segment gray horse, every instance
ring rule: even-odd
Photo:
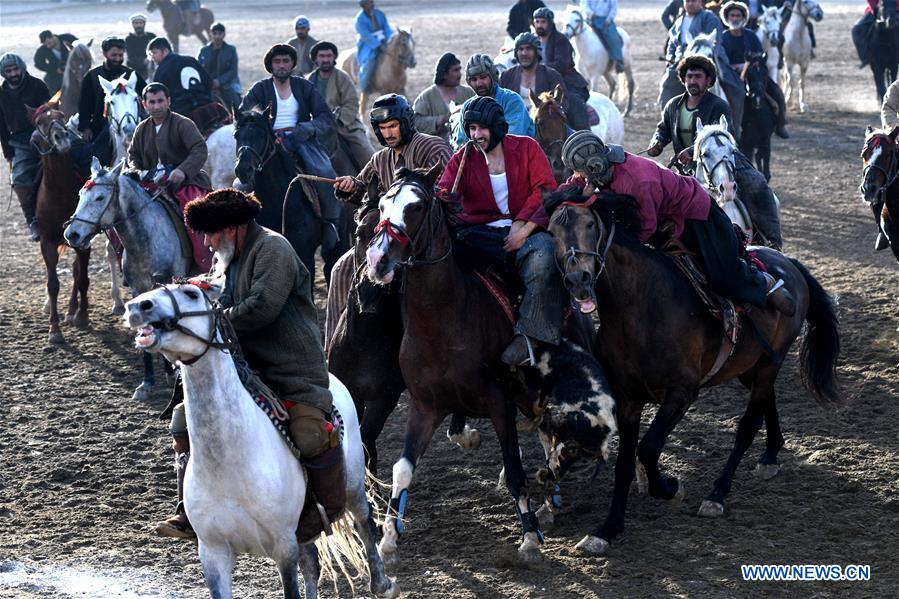
[[[185,247],[164,201],[152,196],[131,176],[121,174],[124,159],[111,169],[105,169],[95,156],[91,166],[91,177],[81,191],[76,211],[64,233],[66,242],[75,249],[88,247],[93,237],[102,231],[114,229],[123,245],[123,272],[134,297],[158,285],[188,274],[193,261],[189,246]],[[133,394],[133,399],[146,401],[155,382],[151,353],[144,353],[145,377]]]

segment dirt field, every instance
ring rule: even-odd
[[[574,472],[564,488],[564,512],[547,536],[544,564],[525,568],[513,559],[519,530],[508,494],[495,488],[502,458],[486,422],[478,424],[486,441],[475,454],[451,446],[441,428],[418,471],[410,496],[409,532],[401,547],[403,563],[391,572],[409,597],[534,597],[659,596],[728,597],[775,593],[822,597],[892,595],[899,586],[897,523],[899,519],[899,443],[896,263],[888,252],[872,253],[874,225],[857,192],[864,125],[877,123],[871,74],[856,69],[848,31],[860,8],[824,3],[825,20],[817,26],[819,49],[807,86],[812,113],[791,116],[791,140],[775,140],[772,184],[780,198],[786,251],[804,262],[839,300],[843,338],[842,372],[849,404],[838,411],[823,411],[802,391],[793,351],[777,383],[786,444],[781,475],[764,483],[750,472],[764,439],[762,432],[738,473],[724,519],[706,520],[694,515],[729,452],[747,394],[734,385],[707,391],[670,438],[662,463],[686,483],[687,501],[675,507],[633,494],[625,534],[605,558],[583,558],[572,546],[604,519],[610,496],[611,470],[592,483],[586,471]],[[26,240],[18,205],[3,200],[0,241],[0,597],[200,597],[206,595],[194,544],[152,537],[152,523],[171,512],[175,490],[167,424],[156,417],[168,400],[164,383],[147,403],[133,403],[130,392],[140,379],[140,358],[127,333],[109,311],[108,276],[97,244],[92,269],[92,329],[65,328],[66,345],[47,346],[47,318],[42,312],[44,273],[37,246]],[[475,51],[496,52],[505,28],[506,2],[419,2],[381,2],[392,22],[412,28],[418,43],[418,69],[411,71],[410,98],[429,83],[437,56],[449,49],[464,59]],[[313,19],[313,35],[349,48],[355,2],[297,2],[263,9],[211,2],[241,56],[241,77],[245,88],[261,75],[261,55],[269,44],[291,36],[292,16],[303,11]],[[127,15],[140,9],[138,4],[91,6],[42,3],[4,3],[2,47],[32,57],[39,30],[70,31],[85,39],[127,32]],[[659,114],[655,105],[663,31],[657,19],[662,3],[627,1],[618,19],[634,39],[638,95],[635,112],[626,122],[628,150],[645,148]],[[752,583],[741,580],[740,564],[871,564],[870,582]],[[263,559],[243,557],[236,566],[236,597],[280,597],[275,567]],[[380,440],[385,464],[398,455],[405,410],[400,408]],[[527,468],[536,469],[542,458],[534,438],[523,439]],[[147,30],[162,32],[156,13]],[[67,267],[62,273],[64,295],[71,277]],[[196,53],[195,40],[183,50]]]

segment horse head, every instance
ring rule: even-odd
[[[277,150],[277,145],[271,122],[271,107],[267,107],[261,112],[253,110],[240,112],[236,120],[234,133],[236,149],[236,157],[235,174],[241,183],[252,188],[255,183],[255,175],[261,171]]]
[[[113,227],[117,218],[116,201],[118,190],[118,179],[125,161],[124,157],[113,169],[107,169],[102,166],[97,158],[92,157],[91,176],[79,192],[79,199],[76,209],[64,231],[63,236],[69,246],[78,249],[87,249],[95,235],[102,231]]]
[[[127,326],[136,332],[135,339],[136,347],[152,353],[162,353],[169,361],[191,363],[206,353],[210,347],[222,348],[218,331],[219,316],[213,302],[220,296],[224,286],[224,277],[203,277],[163,286],[141,294],[126,304],[124,319]]]
[[[771,6],[764,9],[759,19],[759,31],[762,37],[767,40],[771,47],[779,47],[781,36],[781,29],[784,11],[784,7],[775,7]]]
[[[429,171],[404,169],[398,171],[395,183],[378,199],[379,221],[366,253],[368,279],[377,284],[386,285],[393,281],[397,269],[401,267],[411,267],[418,261],[426,261],[435,229],[439,223],[432,222],[442,218],[442,209],[434,195],[434,186],[443,169],[436,163]]]
[[[537,140],[540,144],[551,165],[556,183],[563,183],[571,173],[563,163],[561,156],[562,147],[568,136],[567,120],[562,105],[564,101],[564,91],[558,84],[555,89],[550,92],[544,92],[537,96],[532,89],[529,95],[533,104],[531,115],[535,123]]]
[[[897,145],[897,136],[899,136],[899,125],[895,125],[891,130],[885,129],[875,129],[869,126],[866,131],[866,135],[861,155],[863,162],[863,178],[860,190],[865,200],[872,204],[883,204],[887,189],[894,184],[899,173],[899,145]]]
[[[67,58],[63,84],[63,88],[76,83],[79,85],[92,65],[93,57],[89,47],[93,40],[91,40],[88,44],[80,43],[75,44]]]
[[[406,68],[415,68],[417,64],[417,60],[415,54],[415,42],[411,32],[411,27],[409,31],[399,28],[397,32],[388,42],[388,52],[396,57],[397,61]]]
[[[805,19],[810,18],[819,23],[823,18],[823,10],[816,0],[795,0],[793,10],[801,17]]]
[[[721,116],[719,123],[706,125],[698,118],[696,124],[696,136],[694,144],[694,158],[697,168],[697,177],[704,182],[706,189],[718,198],[719,203],[725,203],[737,199],[738,189],[735,178],[735,155],[736,143],[729,131],[726,117]]]
[[[158,8],[160,4],[158,0],[148,0],[145,7],[148,12],[151,13],[157,8]]]
[[[752,107],[757,110],[761,108],[761,104],[765,99],[768,74],[765,61],[766,57],[764,53],[758,54],[746,54],[747,61],[740,76],[744,83],[746,95],[752,104]]]
[[[98,79],[105,94],[105,113],[114,134],[129,143],[132,138],[141,115],[141,105],[139,97],[136,91],[137,79],[137,73],[133,71],[127,79],[123,76],[113,81],[106,80],[102,75]]]
[[[564,15],[566,24],[563,33],[569,39],[573,38],[583,33],[586,27],[586,22],[582,12],[580,10],[577,5],[570,5],[566,7]]]
[[[684,51],[684,56],[697,55],[705,56],[715,62],[715,47],[717,43],[717,33],[713,31],[707,34],[699,34],[693,38]]]
[[[30,140],[42,156],[51,153],[64,153],[69,151],[71,147],[71,141],[65,125],[65,115],[59,108],[60,92],[57,92],[48,102],[36,108],[26,107],[30,121],[34,124],[35,130]]]

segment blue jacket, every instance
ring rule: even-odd
[[[681,34],[684,17],[683,13],[674,23],[669,30],[666,52],[666,57],[670,65],[675,65],[681,59],[686,46],[681,42]],[[723,25],[719,18],[710,10],[704,9],[694,17],[689,31],[695,36],[699,34],[705,34],[713,32],[718,32],[719,38],[723,30]]]
[[[509,126],[508,134],[535,137],[535,126],[527,110],[523,100],[519,94],[504,88],[496,83],[493,98],[501,105],[507,122]],[[468,141],[468,137],[460,125],[456,138],[457,145],[460,146]],[[463,115],[467,104],[479,96],[472,96],[461,105]]]
[[[235,47],[225,42],[219,51],[218,62],[215,61],[215,49],[211,41],[202,47],[198,53],[197,59],[201,66],[207,71],[213,82],[218,84],[220,89],[229,89],[238,94],[243,92],[238,73],[238,56]]]
[[[371,19],[364,11],[360,10],[355,21],[355,29],[357,33],[357,40],[356,42],[357,52],[361,55],[364,49],[370,52],[377,50],[383,41],[374,34],[378,30],[382,30],[384,37],[384,41],[388,40],[393,36],[393,32],[384,13],[378,9],[374,9],[373,14],[378,25],[377,27],[373,27]]]

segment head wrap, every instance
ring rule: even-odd
[[[498,75],[492,59],[487,54],[474,54],[469,59],[466,65],[466,81],[469,82],[476,76],[488,73],[495,85],[498,79]]]
[[[286,55],[290,56],[294,67],[297,65],[297,53],[295,48],[288,44],[275,44],[269,48],[265,55],[263,60],[265,69],[268,73],[272,74],[272,61],[275,55]]]
[[[528,45],[535,49],[536,57],[536,62],[540,62],[542,59],[542,45],[539,37],[535,34],[529,31],[519,34],[515,39],[514,49],[517,59],[517,51],[520,47]]]
[[[565,166],[573,171],[586,174],[591,182],[606,185],[611,180],[612,170],[611,165],[624,162],[625,157],[623,148],[616,145],[607,145],[595,134],[588,130],[574,132],[566,141],[562,149],[562,159]]]
[[[226,188],[213,191],[203,197],[189,202],[185,208],[184,218],[188,227],[196,232],[213,233],[229,228],[247,224],[256,217],[261,210],[261,204],[252,194],[248,194],[232,188]]]
[[[142,21],[146,23],[148,19],[147,16],[141,13],[136,13],[130,16],[130,23],[133,23],[132,24],[136,21]]]
[[[737,28],[743,28],[747,24],[749,16],[749,9],[746,3],[737,0],[728,0],[721,8],[719,13],[722,21],[727,28],[732,28],[727,18],[730,11],[735,9],[741,11],[743,16],[740,26]]]
[[[379,129],[379,124],[392,120],[398,120],[400,124],[401,138],[403,144],[408,144],[416,131],[414,119],[414,112],[406,97],[398,94],[386,94],[376,99],[370,113],[370,122],[376,136],[381,144],[387,146],[386,142]]]
[[[295,24],[294,28],[303,27],[309,29],[310,27],[310,20],[305,15],[301,15],[295,18]]]
[[[687,70],[692,69],[702,69],[711,79],[711,85],[714,85],[717,75],[717,71],[714,62],[705,56],[699,55],[691,55],[682,59],[677,66],[677,74],[680,81],[684,83]]]
[[[0,76],[2,76],[6,68],[12,66],[17,66],[23,73],[27,73],[27,69],[24,60],[17,54],[11,52],[7,52],[0,56]]]
[[[319,51],[326,50],[330,50],[333,52],[335,59],[338,55],[338,49],[335,44],[328,41],[319,41],[310,48],[309,54],[310,60],[314,63],[317,55]]]
[[[552,10],[545,6],[539,8],[534,11],[532,17],[534,19],[541,18],[549,20],[554,25],[554,14]]]
[[[455,66],[461,64],[461,61],[452,53],[446,53],[441,56],[436,65],[435,71],[434,82],[436,85],[440,85],[444,83],[445,77],[448,71]]]
[[[462,116],[462,125],[465,135],[470,138],[469,125],[475,123],[485,126],[490,132],[490,141],[485,151],[490,151],[499,144],[508,132],[508,124],[505,118],[503,108],[493,97],[484,96],[473,98],[465,104]]]

